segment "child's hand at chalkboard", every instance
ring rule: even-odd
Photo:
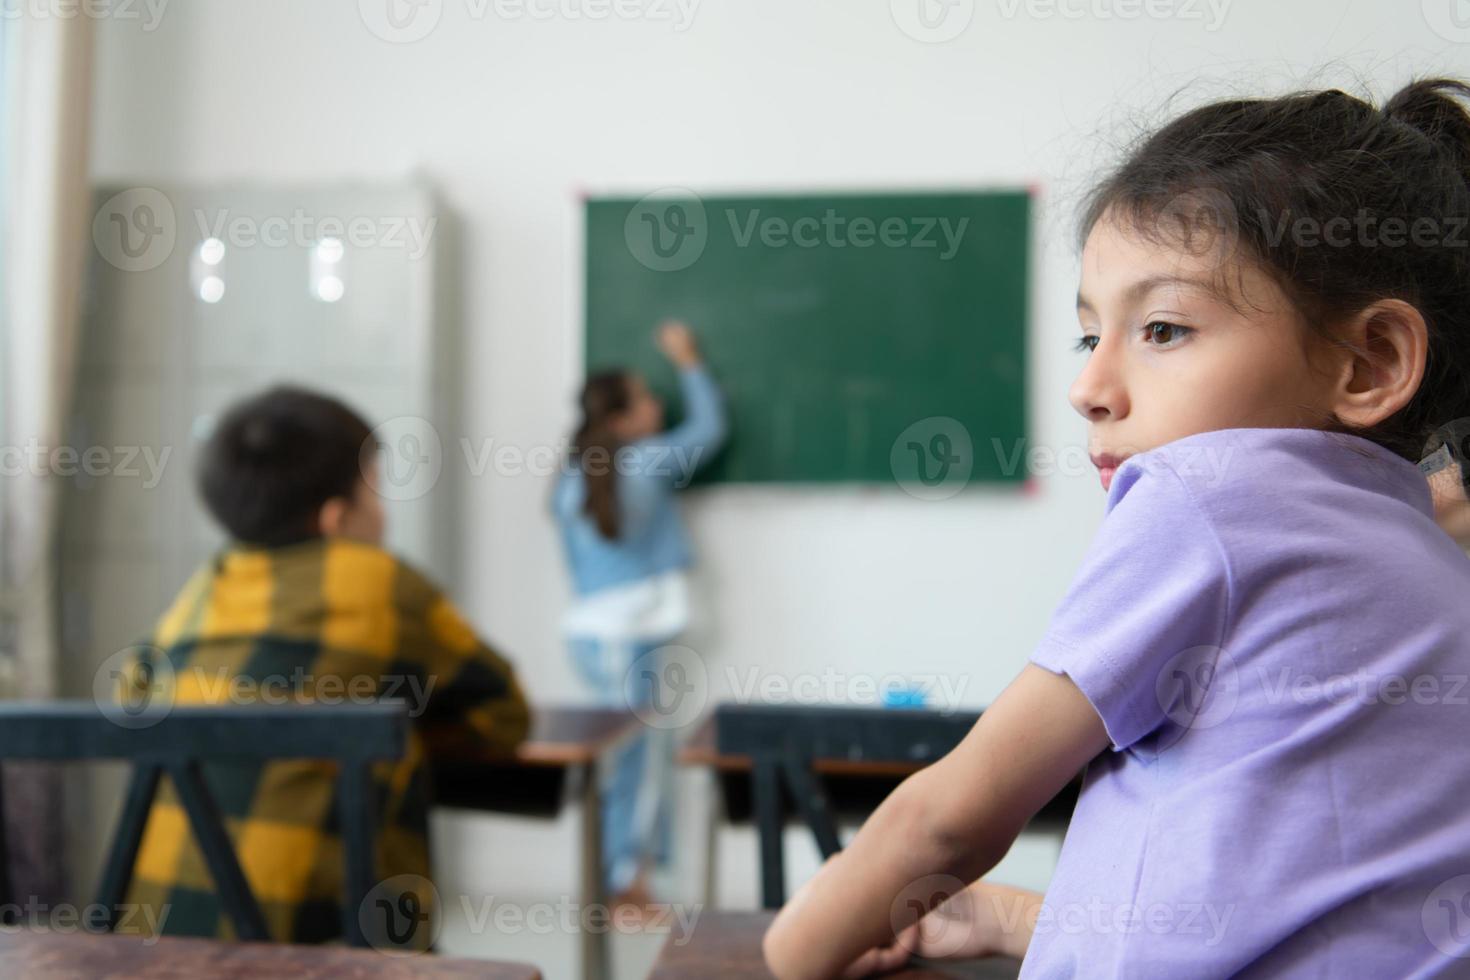
[[[656,339],[658,346],[668,359],[681,369],[696,366],[701,363],[701,357],[692,331],[683,321],[669,320],[662,323],[658,329]]]

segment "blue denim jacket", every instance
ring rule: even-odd
[[[695,470],[713,457],[725,440],[726,420],[720,392],[706,369],[702,366],[681,370],[680,379],[686,416],[680,425],[626,447],[617,454],[617,495],[620,519],[620,537],[611,541],[601,536],[593,520],[582,511],[586,485],[581,473],[574,471],[560,476],[552,496],[552,509],[560,530],[574,588],[580,595],[637,581],[677,569],[687,568],[692,562],[691,549],[674,500],[675,492],[687,485]]]

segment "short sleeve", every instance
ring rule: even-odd
[[[1030,661],[1072,679],[1100,716],[1115,750],[1125,749],[1172,717],[1179,688],[1165,672],[1182,662],[1195,662],[1204,647],[1220,648],[1229,624],[1231,587],[1228,560],[1217,534],[1180,475],[1157,459],[1148,465],[1135,456],[1117,470],[1108,513]]]

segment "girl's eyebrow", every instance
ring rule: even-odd
[[[1219,298],[1219,290],[1215,284],[1203,279],[1169,275],[1158,275],[1141,279],[1133,283],[1124,291],[1123,300],[1127,303],[1134,303],[1140,300],[1161,286],[1169,285],[1193,287],[1212,297]],[[1076,307],[1078,311],[1096,314],[1094,306],[1078,289]]]

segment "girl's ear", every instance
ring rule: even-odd
[[[1389,418],[1409,403],[1422,382],[1428,349],[1427,326],[1422,315],[1413,305],[1398,299],[1386,299],[1370,305],[1355,316],[1344,328],[1342,349],[1349,355],[1337,389],[1333,394],[1333,409],[1340,420],[1353,426],[1367,428]]]

